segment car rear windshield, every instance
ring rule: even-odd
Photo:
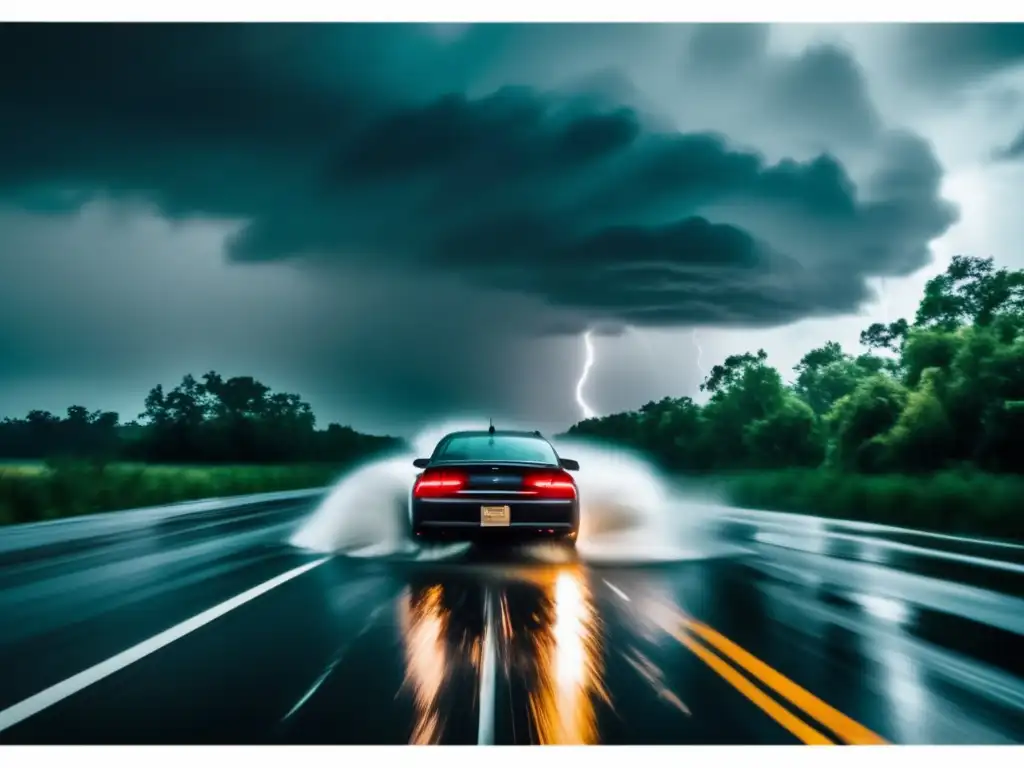
[[[557,465],[558,459],[552,447],[544,440],[527,436],[491,435],[462,435],[451,437],[440,445],[434,457],[434,461],[518,461]]]

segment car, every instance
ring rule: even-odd
[[[538,432],[496,430],[492,424],[487,430],[458,431],[447,434],[438,442],[431,457],[414,459],[414,466],[423,470],[416,477],[410,493],[409,522],[413,540],[426,543],[445,541],[469,541],[479,543],[520,543],[530,541],[553,541],[575,549],[580,523],[580,499],[577,484],[570,471],[579,471],[579,462],[559,456],[554,446]]]

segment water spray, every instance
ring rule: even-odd
[[[578,460],[582,469],[574,473],[580,489],[581,526],[576,555],[583,561],[623,564],[683,560],[709,556],[713,543],[702,534],[706,519],[714,519],[703,500],[685,496],[643,458],[630,451],[600,442],[563,437],[552,440],[560,455]],[[458,561],[471,547],[460,542],[438,547],[421,547],[408,535],[408,506],[410,491],[417,472],[412,459],[430,453],[440,437],[453,431],[480,428],[486,417],[432,424],[413,440],[414,449],[407,454],[371,460],[345,473],[289,540],[293,546],[322,553],[336,553],[360,559],[386,558],[407,561]],[[540,542],[517,550],[525,562],[557,563],[567,556],[563,549]]]
[[[627,450],[595,442],[563,438],[554,441],[560,454],[579,460],[582,470],[576,473],[581,497],[581,528],[577,551],[582,561],[626,563],[676,560],[710,556],[708,540],[697,541],[703,518],[711,519],[704,502],[684,497],[680,490],[671,486],[647,461]],[[408,536],[408,506],[410,490],[417,472],[412,459],[430,454],[439,439],[451,431],[478,429],[485,419],[472,418],[430,426],[413,440],[415,453],[367,462],[343,476],[291,540],[293,546],[323,552],[338,552],[354,557],[403,557],[422,560],[458,558],[470,545],[456,544],[441,548],[420,548]],[[586,358],[574,395],[585,420],[597,416],[582,396],[584,387],[596,359],[591,329],[583,334]],[[564,550],[536,545],[528,549],[531,557],[547,562],[565,556]],[[703,374],[701,344],[695,329],[692,338],[698,353],[697,364]]]

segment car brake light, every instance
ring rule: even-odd
[[[414,498],[432,498],[448,496],[462,490],[466,484],[466,477],[463,473],[443,470],[426,470],[414,484],[413,494]]]
[[[567,472],[560,470],[531,473],[524,478],[524,488],[542,498],[559,499],[574,499],[577,495],[576,485],[572,477]]]

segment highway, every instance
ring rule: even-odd
[[[286,543],[317,503],[318,493],[186,505],[0,530],[0,743],[11,744],[882,744],[999,744],[1024,742],[1024,548],[764,513],[724,510],[707,538],[722,544],[677,562],[596,564],[582,557],[561,563],[526,553],[466,550],[444,558],[356,557],[307,552]]]

